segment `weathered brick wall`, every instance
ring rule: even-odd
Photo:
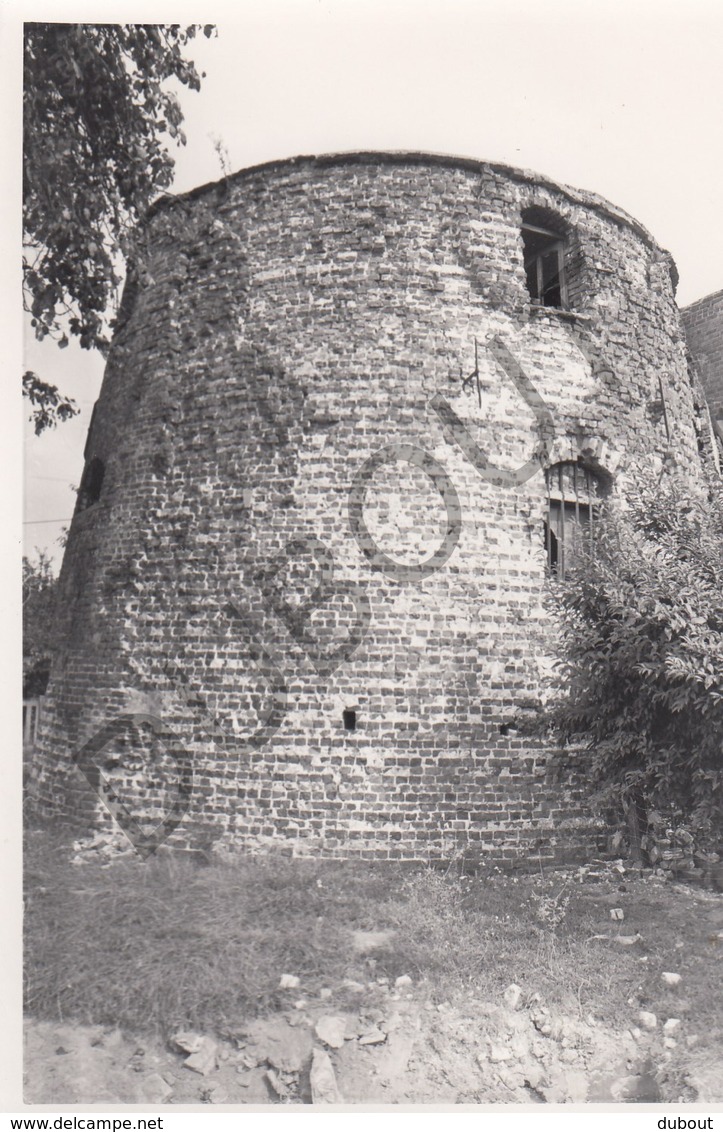
[[[550,665],[545,611],[544,474],[496,485],[475,467],[435,411],[443,397],[492,464],[512,472],[535,457],[539,422],[510,377],[516,364],[544,400],[555,428],[546,463],[582,457],[621,490],[636,460],[653,476],[671,458],[693,480],[700,475],[697,423],[668,259],[640,226],[597,198],[486,164],[411,156],[359,155],[285,162],[253,169],[158,207],[145,228],[145,248],[108,364],[86,452],[106,462],[101,498],[73,520],[62,572],[64,650],[55,658],[34,789],[42,808],[103,819],[104,810],[70,757],[107,725],[95,756],[109,778],[151,821],[168,808],[177,759],[193,767],[190,808],[170,840],[177,845],[235,844],[307,854],[439,860],[457,851],[504,860],[562,859],[590,850],[600,833],[584,808],[584,756],[547,750],[509,729],[515,715],[540,703]],[[531,307],[522,261],[521,209],[547,207],[567,225],[574,253],[576,315]],[[413,445],[422,455],[398,448],[370,471],[362,515],[376,546],[392,560],[413,567],[448,541],[449,556],[423,578],[381,572],[361,549],[349,492],[364,463],[388,445]],[[136,733],[111,729],[122,714],[141,712],[163,724],[137,722]],[[672,441],[659,408],[661,379]],[[479,383],[463,381],[474,370],[477,341]],[[350,710],[356,713],[356,730],[344,727]]]
[[[689,348],[699,372],[714,419],[723,420],[723,291],[719,291],[692,304],[681,312],[685,333]]]

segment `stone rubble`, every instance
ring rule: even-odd
[[[73,851],[74,855],[71,859],[73,865],[97,864],[109,865],[118,860],[127,858],[135,855],[134,847],[124,833],[120,829],[102,829],[94,835],[78,839],[73,842]]]
[[[657,1042],[658,1057],[671,1056],[683,1026],[680,1018],[669,1016],[662,1027],[653,1012],[640,1010],[637,1025],[624,1035],[607,1035],[593,1019],[572,1019],[550,1009],[540,996],[513,982],[500,997],[500,1004],[469,999],[466,1010],[450,1003],[425,1002],[423,985],[409,1002],[393,1003],[389,987],[377,984],[358,1010],[324,1014],[325,998],[309,993],[309,1013],[303,1016],[292,1010],[232,1027],[222,1041],[189,1029],[176,1032],[169,1041],[180,1068],[191,1068],[206,1079],[198,1095],[204,1103],[342,1104],[374,1102],[410,1091],[409,1102],[441,1103],[467,1101],[578,1103],[605,1100],[631,1101],[656,1099],[656,1080],[645,1067]],[[145,1072],[138,1095],[144,1103],[181,1103],[168,1073],[151,1072],[147,1048],[138,1046],[127,1064]],[[689,1035],[685,1043],[692,1048],[695,1036]]]
[[[344,1103],[338,1088],[333,1067],[329,1055],[323,1050],[315,1048],[313,1052],[310,1073],[311,1102],[316,1105],[334,1105]]]

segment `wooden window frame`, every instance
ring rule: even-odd
[[[533,305],[545,309],[569,310],[565,258],[566,240],[559,233],[524,221],[521,226],[524,247],[524,233],[529,232],[536,236],[544,236],[549,242],[538,251],[524,257],[525,272],[527,277],[530,266],[534,264],[535,272],[536,294],[531,294]],[[543,257],[556,252],[558,273],[560,300],[559,304],[545,304],[544,299],[544,280]]]

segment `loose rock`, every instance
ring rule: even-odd
[[[279,983],[279,989],[285,990],[298,988],[300,984],[300,980],[299,977],[289,974],[282,974]]]
[[[217,1068],[217,1047],[215,1042],[211,1039],[207,1037],[202,1037],[199,1049],[184,1061],[184,1067],[205,1076]]]
[[[282,1100],[287,1100],[290,1094],[285,1084],[273,1069],[268,1069],[265,1074],[266,1079],[275,1094]]]
[[[503,999],[508,1008],[512,1010],[518,1010],[521,1006],[523,994],[522,990],[517,984],[513,983],[508,986],[503,995]]]
[[[661,978],[664,984],[668,987],[677,987],[681,981],[681,976],[679,973],[665,972],[661,972]]]
[[[339,1092],[332,1064],[329,1056],[326,1051],[314,1048],[310,1073],[310,1085],[313,1104],[342,1104],[343,1100]]]
[[[249,1045],[244,1051],[244,1055],[254,1059],[257,1065],[265,1064],[283,1074],[300,1072],[303,1066],[309,1063],[313,1043],[312,1036],[304,1026],[292,1026],[290,1021],[303,1022],[304,1018],[294,1013],[288,1020],[282,1017],[273,1017],[256,1020],[249,1028]]]
[[[148,1104],[161,1104],[167,1102],[171,1096],[173,1091],[166,1081],[157,1073],[152,1073],[141,1084],[139,1092],[140,1092],[141,1101]]]
[[[386,1041],[387,1035],[380,1029],[375,1027],[374,1029],[368,1031],[357,1039],[360,1045],[365,1045],[380,1044]]]
[[[337,1049],[343,1047],[347,1025],[347,1019],[340,1015],[324,1015],[318,1021],[316,1025],[315,1030],[317,1037],[327,1045]]]
[[[391,942],[395,934],[393,930],[381,931],[365,931],[360,930],[352,932],[352,945],[355,952],[361,955],[367,955],[377,950],[381,950]]]
[[[654,1030],[657,1026],[657,1018],[654,1013],[646,1011],[639,1011],[639,1020],[642,1027],[647,1030]]]
[[[180,1031],[172,1036],[170,1040],[171,1047],[181,1052],[188,1054],[193,1054],[199,1050],[203,1041],[202,1035],[192,1031]]]

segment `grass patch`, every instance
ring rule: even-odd
[[[247,859],[205,867],[183,858],[166,855],[143,862],[137,859],[120,860],[109,867],[69,865],[69,846],[50,834],[31,833],[26,853],[26,1008],[37,1017],[116,1025],[137,1030],[165,1033],[181,1024],[214,1029],[277,1007],[289,997],[277,990],[281,973],[297,974],[305,987],[319,986],[341,975],[350,946],[350,928],[366,927],[368,908],[383,904],[388,881],[375,869],[356,877],[348,866],[279,859]]]
[[[580,884],[573,871],[545,876],[474,878],[381,864],[253,858],[205,866],[169,855],[147,861],[125,858],[108,867],[70,864],[70,840],[49,832],[29,831],[26,856],[26,999],[28,1011],[38,1018],[103,1024],[164,1035],[183,1025],[221,1034],[251,1017],[285,1007],[295,995],[278,989],[282,972],[300,977],[299,995],[313,995],[325,986],[337,991],[343,979],[369,980],[409,973],[432,1001],[457,1001],[470,995],[495,1001],[513,980],[529,998],[537,992],[552,1008],[577,1017],[594,1016],[611,1029],[635,1025],[639,1008],[655,1011],[662,1020],[683,1012],[704,1043],[721,1043],[721,1008],[716,993],[721,949],[710,917],[721,907],[661,883],[627,877]],[[390,930],[395,933],[385,948],[368,957],[355,953],[352,932]],[[641,931],[644,942],[627,949],[591,936]],[[662,986],[660,971],[680,971],[683,989],[674,993]],[[624,925],[610,921],[610,907],[625,908]]]

